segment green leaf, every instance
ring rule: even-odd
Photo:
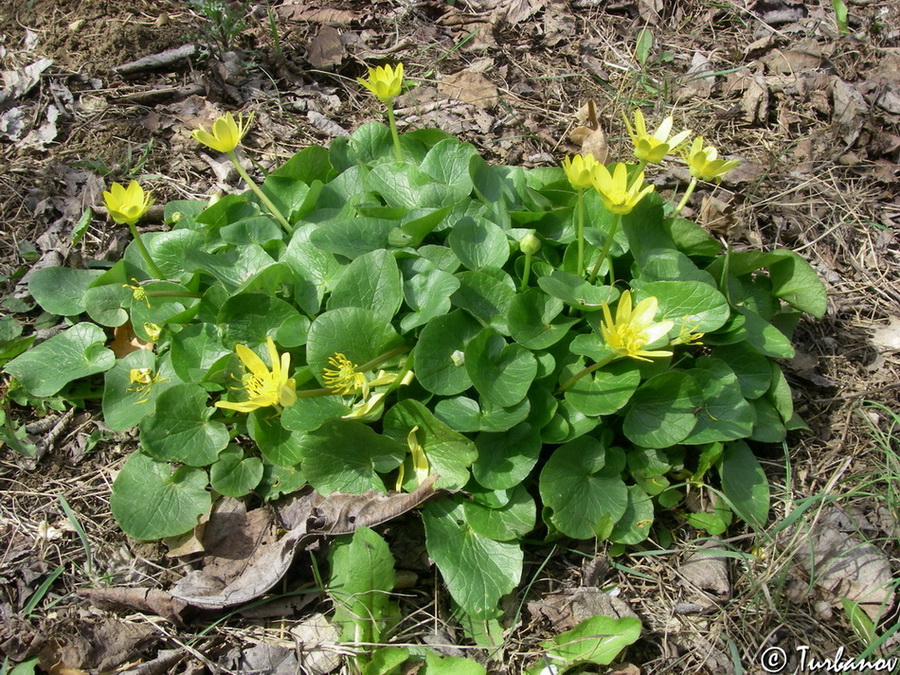
[[[767,392],[771,383],[771,368],[769,360],[746,343],[738,343],[715,347],[711,353],[714,358],[723,360],[736,375],[742,396],[750,400],[758,398]]]
[[[550,512],[550,520],[555,528],[567,536],[580,539],[606,536],[615,524],[626,512],[628,505],[628,491],[618,472],[605,469],[606,450],[601,442],[591,437],[583,436],[556,449],[548,460],[540,474],[540,493],[545,506]]]
[[[28,290],[35,300],[45,311],[62,316],[73,316],[85,312],[84,294],[94,280],[104,273],[98,270],[86,270],[61,267],[47,267],[33,272],[28,282]]]
[[[565,337],[569,330],[579,319],[575,318],[567,318],[554,322],[566,305],[560,300],[552,297],[537,289],[528,289],[523,293],[516,295],[510,306],[508,320],[511,335],[517,342],[530,349],[546,349]]]
[[[550,276],[542,276],[537,280],[539,287],[551,296],[562,300],[567,304],[578,308],[584,311],[600,311],[603,303],[611,304],[617,300],[620,294],[614,287],[606,286],[598,286],[590,283],[581,277],[554,269]]]
[[[168,359],[163,360],[164,367],[157,374],[155,353],[147,350],[137,350],[114,362],[114,366],[105,373],[103,390],[102,407],[105,424],[113,431],[124,431],[137,425],[146,417],[154,413],[157,399],[161,392],[178,383]],[[130,369],[148,369],[154,374],[150,375],[159,379],[152,384],[140,386],[130,382]]]
[[[213,489],[222,494],[231,497],[238,498],[248,494],[259,484],[263,476],[263,463],[258,457],[245,457],[242,449],[235,445],[230,445],[220,453],[217,461],[210,466],[210,481]]]
[[[475,439],[475,444],[478,450],[478,456],[472,467],[473,474],[480,485],[493,490],[509,489],[522,483],[529,474],[538,460],[542,446],[539,434],[528,423],[522,423],[503,433],[480,433]]]
[[[511,303],[515,295],[515,285],[508,273],[497,269],[486,268],[479,271],[460,272],[456,276],[459,282],[459,287],[450,298],[453,305],[466,310],[484,325],[490,325],[503,335],[509,334],[506,318]]]
[[[681,442],[687,444],[703,444],[718,441],[726,441],[749,437],[752,433],[756,419],[754,408],[741,394],[737,377],[724,361],[707,357],[702,357],[695,362],[697,367],[688,371],[700,387],[703,397],[702,409],[697,412],[697,423],[689,436]]]
[[[550,642],[542,644],[557,665],[561,660],[565,668],[580,663],[591,663],[601,665],[609,665],[625,647],[633,643],[640,637],[642,625],[639,619],[632,617],[624,617],[617,619],[608,616],[598,615],[586,619],[572,629],[557,636]]]
[[[344,307],[359,307],[371,310],[388,321],[392,318],[399,308],[402,301],[402,292],[400,272],[394,256],[386,250],[380,249],[363,255],[353,260],[342,275],[329,298],[327,306],[329,310]]]
[[[753,311],[742,307],[737,307],[736,311],[740,313],[744,320],[743,326],[736,331],[736,335],[751,345],[759,352],[766,356],[774,358],[792,358],[795,353],[794,349],[789,340],[783,333],[770,323],[766,321]]]
[[[309,237],[310,243],[322,251],[341,255],[352,260],[366,253],[379,249],[383,249],[389,246],[389,234],[396,226],[396,222],[392,220],[354,216],[334,220],[314,230]]]
[[[697,513],[688,513],[684,514],[685,519],[690,525],[696,529],[704,531],[713,537],[722,534],[727,528],[727,524],[718,516],[712,513],[702,512]]]
[[[634,55],[641,68],[645,66],[649,58],[650,52],[654,43],[653,33],[650,29],[645,27],[640,29],[636,38]]]
[[[105,371],[114,366],[115,358],[113,352],[105,347],[106,335],[100,327],[89,323],[80,323],[41,343],[6,364],[5,371],[12,375],[31,395],[41,397],[53,396],[71,381]]]
[[[378,434],[368,426],[355,420],[339,420],[328,422],[318,429],[303,436],[300,442],[303,453],[302,469],[309,483],[324,496],[337,491],[357,494],[370,490],[385,492],[385,485],[377,472],[385,473],[398,467],[407,453],[407,448],[389,437]]]
[[[524,421],[530,412],[530,401],[526,399],[516,405],[506,409],[493,407],[485,401],[483,406],[478,402],[467,397],[460,396],[439,401],[435,407],[435,415],[454,429],[461,432],[474,432],[478,431],[493,432],[500,432],[505,431]]]
[[[263,463],[263,476],[255,491],[264,501],[271,501],[283,495],[291,494],[306,486],[306,479],[299,466],[285,467]]]
[[[518,344],[508,344],[505,339],[490,328],[485,328],[469,342],[465,350],[465,365],[474,386],[484,399],[498,407],[510,407],[519,403],[525,398],[537,372],[537,362],[531,352]]]
[[[311,314],[317,313],[325,292],[333,287],[343,268],[332,254],[318,249],[309,242],[314,230],[312,227],[303,227],[296,230],[281,259],[295,273],[296,281],[295,296],[299,306],[302,310]]]
[[[334,621],[342,628],[342,640],[353,643],[372,644],[381,642],[381,636],[387,622],[395,612],[390,596],[396,583],[393,557],[386,541],[368,527],[360,527],[350,536],[340,537],[333,545],[330,552],[331,576],[328,591],[335,604]]]
[[[768,481],[760,464],[747,444],[741,440],[727,445],[721,460],[720,471],[723,492],[730,502],[736,514],[753,527],[763,528],[768,519],[770,504],[770,491]]]
[[[620,544],[633,545],[640,543],[648,537],[654,518],[654,506],[651,496],[640,487],[636,485],[627,486],[628,496],[626,511],[615,525],[609,535],[609,540]]]
[[[295,308],[283,300],[261,293],[248,293],[235,294],[223,304],[217,318],[217,323],[223,328],[222,343],[229,348],[234,348],[238,344],[253,346],[264,343],[268,337],[274,338],[281,326],[291,321],[297,320],[299,316]]]
[[[508,541],[519,540],[534,529],[536,520],[536,508],[534,500],[523,485],[518,485],[510,490],[509,500],[502,506],[494,508],[487,506],[476,501],[467,501],[463,504],[467,523],[476,533],[496,541]]]
[[[368,122],[356,129],[350,136],[350,144],[354,161],[361,164],[370,165],[382,158],[394,159],[391,133],[388,127],[378,122]]]
[[[448,314],[432,318],[421,332],[414,351],[414,369],[417,381],[429,392],[445,396],[461,393],[473,384],[464,363],[464,351],[468,343],[479,331],[478,324],[462,311],[455,311]]]
[[[665,281],[696,281],[707,284],[712,288],[716,287],[715,279],[709,272],[700,269],[682,252],[670,249],[658,249],[647,252],[647,261],[639,268],[639,277],[642,282]]]
[[[495,541],[476,533],[466,521],[464,508],[451,498],[441,502],[429,502],[423,510],[423,516],[428,554],[435,562],[453,599],[469,614],[481,618],[493,618],[501,597],[513,591],[520,581],[524,554],[516,543]]]
[[[344,307],[323,312],[311,323],[307,337],[307,362],[315,377],[324,385],[323,370],[328,367],[328,359],[339,353],[343,354],[356,365],[361,365],[377,357],[400,345],[402,341],[390,324],[388,320],[371,310],[357,307]]]
[[[407,304],[414,311],[401,319],[401,328],[405,333],[420,325],[426,324],[433,318],[447,313],[451,305],[451,297],[460,285],[459,280],[447,272],[436,268],[432,262],[420,258],[414,261],[409,267],[411,274],[403,283],[403,289]]]
[[[352,406],[346,402],[344,397],[338,395],[303,398],[298,403],[284,409],[281,416],[281,422],[284,428],[288,430],[304,432],[313,431],[319,428],[326,421],[339,418],[351,412]]]
[[[197,525],[200,517],[209,511],[211,504],[210,494],[207,490],[207,475],[205,470],[184,466],[174,469],[169,463],[156,461],[139,451],[130,456],[114,481],[110,498],[110,508],[117,522],[126,534],[138,540],[151,540],[178,535],[188,531]]]
[[[442,476],[435,486],[451,490],[460,489],[469,481],[469,473],[468,469],[477,457],[476,445],[471,441],[439,420],[421,403],[413,399],[407,399],[392,407],[384,417],[384,432],[401,444],[406,444],[408,435],[414,427],[418,427],[416,437],[424,451],[430,467],[430,473]]]
[[[453,251],[466,268],[470,270],[476,270],[487,267],[501,268],[510,255],[510,245],[506,235],[500,227],[484,218],[477,219],[466,217],[455,224],[448,238],[448,242]]]
[[[222,283],[225,288],[231,293],[235,292],[255,275],[270,266],[276,264],[272,257],[256,243],[248,246],[229,248],[215,254],[207,253],[199,249],[189,248],[185,254],[185,264],[189,270],[206,272]]]
[[[278,415],[270,408],[262,408],[249,414],[247,421],[247,428],[251,437],[268,463],[286,467],[299,464],[303,457],[303,449],[301,443],[301,435],[287,430],[281,425]],[[301,406],[309,399],[300,399],[293,407]]]
[[[365,665],[362,671],[362,675],[394,675],[398,672],[398,668],[409,658],[409,652],[407,649],[398,647],[382,647],[373,652],[371,656],[371,660]]]
[[[455,137],[441,141],[429,150],[419,168],[438,182],[451,186],[462,195],[467,195],[472,192],[473,184],[469,171],[469,167],[472,157],[477,155],[477,151],[472,145],[459,142]]]
[[[624,433],[633,443],[648,448],[663,448],[677,444],[689,436],[696,424],[695,410],[703,404],[703,393],[697,383],[691,376],[681,372],[671,371],[653,377],[640,387],[633,396],[631,405],[626,414],[623,426]]]
[[[625,360],[613,363],[598,370],[593,374],[583,377],[565,391],[565,400],[575,409],[587,416],[609,415],[618,411],[628,403],[640,383],[641,376],[639,366],[631,361]]]
[[[713,287],[700,281],[657,281],[637,284],[634,288],[639,289],[639,299],[651,296],[657,297],[660,306],[658,320],[672,320],[677,328],[683,325],[693,332],[711,332],[723,326],[731,314],[731,310],[725,297]]]
[[[722,249],[722,245],[701,226],[691,221],[681,218],[673,218],[664,220],[663,226],[673,240],[675,245],[680,251],[689,256],[693,256],[711,258],[717,255]]]
[[[107,327],[115,327],[124,324],[128,319],[128,313],[122,308],[130,306],[133,302],[132,297],[132,291],[119,284],[109,284],[88,288],[84,293],[83,299],[87,313],[94,322]]]
[[[210,420],[216,409],[207,406],[208,394],[201,386],[190,384],[177,384],[159,394],[154,415],[145,419],[140,425],[142,449],[150,456],[161,461],[181,462],[190,466],[205,466],[215,462],[219,452],[227,446],[229,439],[228,431],[224,424]]]
[[[756,415],[756,424],[750,440],[766,443],[781,443],[787,435],[787,429],[780,414],[769,396],[764,396],[751,401]]]
[[[487,675],[486,669],[476,661],[467,658],[440,656],[430,651],[425,654],[425,666],[420,672],[424,675]]]
[[[177,333],[173,339],[171,351],[173,368],[180,379],[189,383],[197,383],[204,379],[208,371],[218,362],[231,356],[233,352],[222,345],[217,327],[210,323],[202,323],[187,326]]]
[[[865,646],[870,646],[877,638],[877,629],[876,625],[869,617],[865,610],[860,607],[860,605],[846,597],[841,597],[841,603],[842,607],[847,615],[851,626],[856,634]]]

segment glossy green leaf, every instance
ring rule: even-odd
[[[181,462],[190,466],[205,466],[215,462],[219,452],[225,448],[229,440],[228,429],[220,422],[210,420],[216,409],[207,406],[208,393],[201,387],[190,384],[178,384],[167,389],[159,394],[153,416],[144,419],[140,426],[141,444],[144,452],[155,459],[162,461]]]
[[[205,470],[184,466],[175,469],[169,463],[157,461],[141,452],[135,452],[129,457],[114,481],[110,498],[110,508],[117,522],[126,534],[138,540],[151,540],[178,535],[190,530],[198,524],[200,516],[208,512],[211,506],[211,498],[207,489],[208,480]]]
[[[606,450],[601,442],[594,438],[583,436],[556,449],[545,464],[540,476],[540,493],[554,527],[567,536],[580,539],[589,539],[596,536],[605,537],[616,523],[626,512],[628,505],[628,491],[619,473],[605,468]]]
[[[697,382],[689,375],[681,372],[672,371],[655,376],[642,385],[635,393],[624,420],[623,429],[626,436],[635,444],[649,448],[663,448],[677,444],[687,438],[696,425],[696,411],[703,403],[703,394]]]
[[[622,360],[608,365],[580,379],[565,391],[565,399],[574,408],[586,416],[608,415],[618,411],[627,404],[636,390],[641,378],[639,367],[631,360]]]
[[[472,467],[473,474],[480,484],[486,488],[494,490],[509,489],[523,482],[536,464],[542,447],[540,437],[528,423],[522,423],[503,433],[481,433],[474,439],[479,453]]]
[[[577,318],[566,318],[557,320],[565,305],[562,301],[536,289],[529,289],[523,293],[516,295],[510,306],[508,320],[511,335],[517,342],[530,349],[546,349],[561,340],[578,320]]]
[[[318,429],[303,436],[300,442],[303,454],[302,470],[310,484],[319,492],[325,495],[335,492],[361,493],[370,490],[386,492],[385,484],[378,474],[393,470],[402,462],[407,452],[407,447],[388,437],[376,433],[371,427],[354,420],[328,421]]]
[[[454,429],[461,432],[503,432],[522,422],[528,417],[530,410],[530,402],[527,398],[518,404],[509,408],[495,408],[486,403],[482,404],[475,400],[464,396],[460,396],[439,401],[435,407],[435,415]]]
[[[473,384],[465,366],[464,351],[468,343],[479,331],[478,324],[461,311],[456,311],[449,314],[435,317],[422,329],[414,353],[414,370],[418,381],[424,388],[432,393],[446,396],[461,393]]]
[[[462,263],[470,270],[476,270],[487,267],[501,268],[510,255],[510,245],[506,235],[500,227],[485,219],[464,218],[455,225],[448,239],[451,248]]]
[[[33,347],[6,364],[5,371],[12,375],[33,396],[53,396],[71,381],[105,371],[114,366],[115,358],[113,352],[104,346],[107,338],[102,329],[91,323],[80,323]]]
[[[230,445],[220,453],[216,462],[210,466],[210,481],[213,489],[222,494],[231,497],[238,498],[248,494],[259,484],[263,476],[263,463],[258,457],[246,457],[240,447],[235,445]]]
[[[522,538],[534,529],[536,521],[536,507],[535,502],[524,486],[518,485],[510,490],[509,502],[495,509],[475,501],[467,501],[463,503],[466,521],[475,532],[483,536],[496,541],[512,541]]]
[[[490,328],[485,328],[468,343],[464,352],[466,368],[475,388],[483,398],[495,406],[505,408],[518,404],[525,398],[537,372],[537,362],[531,352],[518,344],[508,344],[505,339]]]
[[[586,619],[570,630],[562,633],[549,642],[542,644],[555,663],[563,662],[566,667],[580,663],[590,663],[602,665],[608,665],[629,645],[634,643],[641,635],[642,625],[639,619],[632,617],[624,617],[617,619],[608,616],[598,615]]]
[[[440,502],[429,502],[423,510],[423,518],[429,555],[435,562],[453,599],[468,613],[476,617],[493,617],[500,599],[515,588],[521,577],[523,558],[522,550],[516,543],[495,541],[475,532],[467,522],[463,506],[451,499]]]
[[[756,420],[755,409],[741,394],[737,377],[723,360],[702,357],[695,362],[697,367],[688,371],[700,387],[703,398],[702,408],[696,414],[697,423],[689,436],[681,442],[688,444],[703,444],[718,441],[726,441],[749,437],[752,433]]]
[[[723,492],[728,499],[737,515],[747,523],[757,528],[762,528],[768,520],[770,504],[770,492],[768,480],[760,464],[747,444],[741,440],[727,445],[721,460],[720,471]]]
[[[84,293],[90,286],[104,272],[95,270],[85,270],[62,267],[47,267],[34,271],[28,281],[28,290],[40,306],[47,312],[64,316],[74,316],[85,311]]]

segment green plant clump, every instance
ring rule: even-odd
[[[4,368],[32,398],[64,395],[76,386],[101,395],[104,421],[113,431],[137,428],[141,447],[128,458],[115,481],[109,504],[125,533],[143,541],[178,535],[193,528],[217,494],[271,500],[310,485],[321,493],[412,490],[431,474],[449,495],[422,508],[427,547],[460,611],[472,620],[499,617],[499,601],[521,582],[524,537],[596,539],[625,547],[668,534],[656,517],[664,509],[710,533],[723,532],[735,514],[755,528],[765,524],[769,506],[768,484],[748,442],[781,442],[789,430],[801,428],[779,360],[792,357],[791,332],[803,312],[819,317],[825,312],[825,290],[809,264],[791,250],[732,252],[642,184],[644,167],[659,160],[672,120],[650,135],[640,118],[634,138],[640,162],[596,167],[585,157],[563,169],[489,165],[472,146],[434,128],[396,135],[396,127],[371,122],[326,147],[304,148],[252,190],[213,201],[173,201],[164,206],[168,231],[144,233],[110,269],[47,268],[33,274],[29,289],[43,310],[66,318],[68,328],[10,360]],[[106,201],[116,221],[132,226],[151,202],[138,188],[113,188]],[[247,126],[231,119],[197,139],[232,155]],[[731,168],[700,142],[686,158],[705,180]],[[109,346],[111,329],[132,330],[144,348],[117,355]],[[710,490],[709,512],[687,513],[684,496],[698,485]]]

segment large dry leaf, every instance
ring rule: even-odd
[[[531,17],[544,7],[548,0],[511,0],[507,3],[501,4],[496,11],[508,23],[513,26]]]
[[[810,531],[806,532],[793,557],[809,576],[812,583],[825,601],[835,606],[840,605],[841,598],[847,598],[858,604],[873,621],[877,621],[893,606],[892,575],[890,563],[881,551],[856,535],[860,526],[841,509],[834,507],[825,512]]]
[[[535,618],[543,617],[551,623],[554,632],[564,632],[590,617],[600,615],[615,618],[638,617],[625,601],[596,587],[584,587],[565,590],[549,594],[538,600],[528,602],[528,611]]]
[[[438,84],[438,89],[441,94],[448,98],[464,101],[485,109],[491,108],[497,104],[498,98],[498,91],[495,85],[480,73],[466,69],[452,75],[444,76]]]
[[[309,7],[306,0],[278,6],[275,11],[282,20],[290,22],[306,22],[336,25],[348,25],[359,17],[354,11],[342,9]]]
[[[344,46],[341,41],[340,34],[335,28],[326,25],[321,27],[318,33],[309,43],[307,53],[307,59],[314,68],[321,69],[330,69],[341,64],[346,53]]]
[[[296,550],[307,546],[320,537],[353,533],[358,527],[371,527],[392,519],[420,505],[438,493],[432,488],[437,476],[431,476],[412,493],[387,494],[372,492],[355,495],[335,493],[325,497],[313,492],[297,497],[281,513],[283,524],[291,530],[281,539],[261,545],[251,553],[253,563],[245,566],[237,577],[225,580],[200,572],[191,573],[179,581],[171,591],[173,597],[188,604],[205,609],[219,609],[248,602],[265,593],[279,581],[292,563]]]
[[[872,336],[872,343],[881,350],[890,351],[900,350],[900,318],[892,316],[890,316],[888,326],[881,326],[875,329]]]
[[[290,632],[297,644],[302,672],[312,675],[323,675],[337,669],[342,663],[340,644],[340,636],[336,627],[321,613],[315,613],[291,628]]]
[[[10,100],[14,100],[23,97],[38,83],[43,72],[54,62],[50,59],[42,58],[37,61],[20,69],[3,71],[2,75],[4,83],[4,89],[0,91],[0,103]]]
[[[728,599],[731,595],[731,586],[728,575],[727,558],[723,556],[720,542],[711,539],[700,549],[688,555],[677,571],[689,589],[697,589],[708,592],[720,600]]]
[[[102,618],[94,622],[79,622],[77,633],[64,641],[52,640],[41,650],[40,657],[41,666],[51,673],[71,673],[88,671],[95,672],[110,672],[139,654],[146,642],[156,634],[155,628],[147,624],[130,623],[111,618]]]
[[[187,607],[187,603],[172,597],[169,593],[155,589],[124,587],[103,588],[77,589],[76,594],[88,600],[95,607],[107,610],[115,610],[125,608],[157,614],[176,624],[182,623],[182,614]]]

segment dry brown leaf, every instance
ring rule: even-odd
[[[438,90],[444,97],[460,100],[475,105],[481,108],[488,109],[496,105],[498,100],[498,89],[483,74],[466,69],[452,75],[443,76],[438,85]]]
[[[323,675],[331,672],[340,666],[342,662],[339,646],[340,642],[340,636],[336,627],[321,613],[315,613],[291,628],[290,632],[297,644],[300,662],[304,672],[313,675]]]
[[[900,350],[900,317],[892,316],[889,319],[889,325],[876,328],[873,333],[872,338],[872,343],[878,348],[887,351],[893,351]]]
[[[823,62],[822,46],[814,39],[799,42],[794,48],[784,51],[776,50],[761,59],[770,73],[781,74],[797,74],[818,68]]]
[[[691,94],[697,97],[707,98],[711,95],[715,80],[713,75],[714,69],[711,62],[706,56],[699,52],[695,52],[692,58],[691,65],[687,73],[688,80],[685,87]]]
[[[307,51],[307,60],[314,68],[328,70],[340,65],[346,53],[340,34],[335,28],[326,25],[321,27],[315,37],[310,41]]]
[[[42,58],[37,61],[17,70],[8,70],[1,72],[4,84],[4,89],[0,90],[0,103],[24,97],[40,80],[42,73],[54,62],[50,59]]]
[[[295,551],[323,536],[333,536],[352,533],[359,527],[370,527],[387,521],[420,505],[437,494],[432,486],[439,476],[431,476],[412,493],[390,494],[371,492],[356,495],[337,493],[324,497],[312,491],[294,499],[279,514],[290,532],[279,540],[265,543],[255,548],[251,554],[253,564],[244,565],[241,573],[233,579],[221,579],[199,570],[184,576],[172,589],[171,596],[193,606],[208,609],[219,609],[247,602],[265,593],[281,579],[293,560]]]
[[[573,627],[582,621],[591,617],[600,615],[615,618],[638,617],[625,601],[596,587],[584,587],[582,588],[565,590],[549,594],[539,600],[528,602],[529,613],[534,617],[542,617],[549,621],[555,632],[562,632]]]
[[[617,666],[611,670],[607,671],[607,675],[641,675],[641,671],[639,667],[630,663],[625,663]]]
[[[183,623],[182,614],[187,607],[187,603],[172,597],[169,593],[155,589],[128,587],[99,588],[79,589],[75,592],[81,597],[85,598],[96,607],[107,610],[114,610],[124,608],[153,613],[165,618],[173,623]]]
[[[855,534],[861,527],[841,509],[834,507],[824,513],[813,528],[808,531],[797,547],[794,558],[810,577],[812,583],[825,601],[834,606],[839,606],[842,598],[847,598],[858,604],[871,620],[876,621],[893,606],[892,575],[890,563],[881,551],[871,544],[864,542]]]
[[[109,346],[118,360],[132,352],[140,350],[153,351],[153,344],[146,342],[137,336],[130,321],[125,321],[127,322],[115,328],[113,332],[114,338]]]
[[[501,3],[496,11],[508,24],[513,26],[528,19],[542,9],[548,0],[511,0],[507,3]]]
[[[282,20],[289,22],[305,22],[338,25],[348,25],[357,19],[357,14],[350,10],[338,9],[325,7],[325,8],[308,7],[306,0],[301,0],[292,4],[285,4],[276,8],[276,12]]]
[[[721,554],[720,542],[713,539],[704,544],[702,548],[688,555],[678,569],[679,574],[690,589],[699,589],[710,593],[719,600],[727,600],[731,595],[731,586],[728,575],[727,558]]]
[[[741,101],[741,105],[744,115],[745,121],[752,124],[765,122],[768,115],[769,103],[769,89],[765,78],[761,75],[757,75],[749,80]]]

